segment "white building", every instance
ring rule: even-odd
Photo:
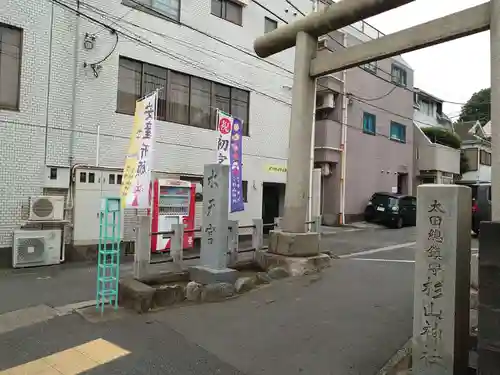
[[[443,111],[443,100],[438,98],[437,97],[418,88],[414,88],[414,121],[417,126],[421,128],[430,127],[442,127],[452,131],[452,121]]]
[[[67,243],[74,237],[75,245],[95,244],[98,234],[99,198],[103,195],[117,195],[132,125],[135,100],[147,92],[161,87],[154,167],[158,175],[198,179],[202,176],[204,163],[215,162],[214,110],[219,107],[245,120],[243,172],[246,199],[245,212],[233,216],[244,224],[250,223],[252,218],[262,217],[262,192],[282,201],[284,184],[286,177],[282,167],[286,167],[294,49],[263,60],[253,54],[253,39],[281,23],[265,7],[289,22],[298,16],[284,1],[263,0],[258,2],[220,0],[206,1],[194,0],[153,2],[152,7],[141,6],[136,0],[86,1],[54,0],[0,0],[0,34],[1,38],[0,77],[1,164],[0,247],[12,247],[12,231],[27,224],[31,197],[43,195],[67,195],[65,220],[75,217],[74,228],[67,227]],[[132,220],[125,222],[125,240],[131,240]],[[309,0],[298,0],[295,4],[305,10],[312,9]],[[70,184],[70,166],[74,166]]]
[[[468,122],[461,122],[454,124],[455,132],[462,138],[462,151],[467,159],[468,169],[462,176],[462,180],[476,182],[491,182],[491,122],[487,122],[483,127],[479,121],[472,121]]]

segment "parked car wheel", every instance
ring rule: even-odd
[[[366,222],[372,222],[375,216],[375,210],[374,208],[370,206],[365,209],[364,218]]]
[[[402,217],[398,217],[396,220],[395,224],[395,228],[397,229],[401,229],[404,225],[404,221]]]

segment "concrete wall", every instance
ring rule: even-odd
[[[460,174],[460,150],[454,149],[443,145],[432,143],[416,125],[415,137],[414,139],[417,150],[416,154],[417,158],[416,166],[419,171],[441,171],[456,174]]]

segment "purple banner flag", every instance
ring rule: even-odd
[[[231,134],[230,147],[230,213],[244,211],[243,189],[242,176],[242,138],[243,124],[240,119],[234,118]]]

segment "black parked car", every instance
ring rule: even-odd
[[[397,228],[401,228],[404,226],[416,226],[416,209],[417,201],[415,197],[407,195],[382,192],[377,192],[372,196],[365,209],[364,216],[366,221],[383,224],[390,227]]]
[[[474,182],[460,181],[456,184],[467,186],[471,188],[472,202],[472,213],[471,211],[472,219],[472,228],[471,228],[475,235],[479,235],[480,229],[480,221],[491,221],[491,182]]]

